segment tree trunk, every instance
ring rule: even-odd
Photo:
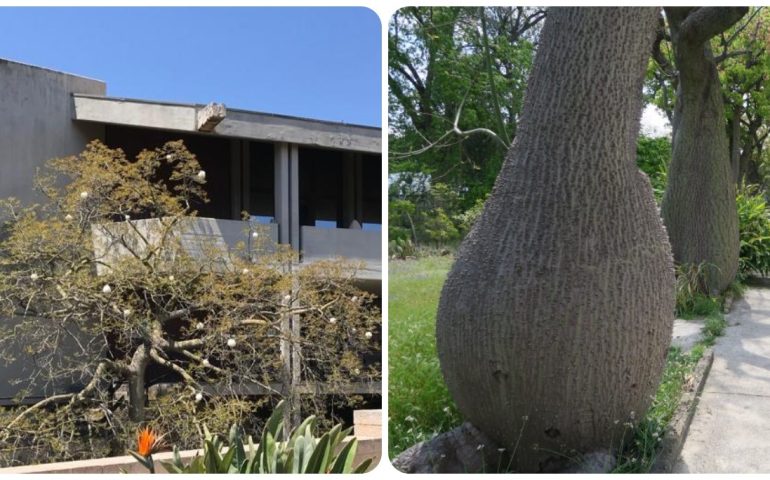
[[[726,132],[723,100],[717,71],[709,43],[711,37],[727,28],[740,18],[739,8],[666,8],[679,76],[674,121],[674,135],[672,141],[672,159],[661,210],[671,243],[675,261],[680,264],[706,265],[704,284],[708,293],[720,293],[734,280],[738,268],[739,238],[734,176],[731,171],[730,154]]]
[[[734,182],[739,183],[741,179],[741,147],[740,142],[741,138],[740,119],[741,111],[740,106],[736,105],[733,109],[729,124],[730,132],[730,164]]]
[[[149,355],[144,345],[140,345],[135,352],[132,358],[128,380],[129,406],[129,418],[133,421],[142,423],[145,419],[145,405],[146,401],[145,378],[146,368],[149,362]]]
[[[739,178],[742,183],[749,184],[761,185],[764,183],[762,177],[759,172],[758,163],[756,157],[756,150],[751,148],[749,145],[743,151],[739,159],[740,167]]]
[[[670,249],[648,182],[634,164],[642,100],[642,85],[660,10],[653,8],[551,8],[548,13],[529,83],[519,131],[482,213],[460,248],[441,295],[437,319],[437,347],[446,383],[461,412],[473,424],[514,455],[513,466],[517,471],[543,471],[561,468],[561,459],[597,450],[619,447],[626,430],[622,422],[645,413],[658,384],[671,333],[674,305],[674,280]]]

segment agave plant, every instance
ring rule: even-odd
[[[372,463],[371,457],[354,468],[353,463],[357,448],[357,439],[353,438],[343,446],[343,441],[351,432],[352,428],[344,429],[338,424],[318,438],[313,433],[318,419],[314,416],[308,417],[295,429],[285,434],[283,424],[283,417],[285,406],[283,400],[277,406],[266,423],[258,446],[254,444],[251,436],[244,438],[241,427],[233,425],[229,431],[228,448],[225,448],[223,440],[217,435],[213,435],[204,427],[205,436],[202,456],[197,455],[186,465],[182,459],[177,447],[175,445],[172,462],[159,462],[170,473],[364,473]]]

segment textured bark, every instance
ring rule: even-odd
[[[461,412],[470,422],[508,451],[514,452],[514,468],[518,471],[558,470],[563,456],[619,447],[626,429],[622,422],[645,412],[657,387],[671,335],[674,304],[674,280],[670,248],[647,180],[635,166],[635,149],[642,103],[642,84],[657,22],[657,8],[554,8],[549,10],[529,83],[519,131],[482,214],[462,244],[441,295],[437,319],[437,346],[445,381]]]
[[[149,362],[149,354],[145,345],[140,345],[137,349],[132,357],[131,364],[129,368],[128,381],[129,405],[129,418],[136,422],[144,422],[145,414],[146,392],[145,387],[145,376],[146,368]]]
[[[730,147],[730,164],[734,182],[739,184],[740,180],[741,170],[740,166],[741,154],[741,147],[740,143],[741,137],[740,123],[741,109],[739,106],[734,106],[728,125],[730,133],[729,143]]]
[[[725,116],[723,100],[716,66],[708,40],[739,20],[748,8],[713,8],[666,8],[666,14],[669,21],[679,79],[673,125],[672,156],[661,212],[669,235],[675,261],[681,264],[707,264],[705,286],[709,293],[718,293],[725,289],[734,278],[738,268],[739,238],[734,176],[731,169],[729,143],[725,128]]]

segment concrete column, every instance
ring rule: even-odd
[[[292,248],[298,252],[301,250],[299,207],[299,146],[291,143],[290,148],[289,174],[290,180],[289,196],[290,214],[290,241]]]
[[[343,159],[342,192],[342,228],[348,228],[353,220],[356,219],[356,182],[356,160],[354,152],[343,152]]]
[[[363,155],[358,152],[353,153],[355,161],[354,162],[355,166],[354,191],[355,192],[354,199],[354,210],[356,219],[363,225]]]
[[[241,140],[233,139],[230,143],[230,186],[231,208],[231,219],[240,219],[240,214],[242,207],[242,187],[243,177],[241,169],[242,162],[241,159]]]
[[[275,218],[279,225],[278,242],[282,244],[288,244],[291,242],[290,237],[290,198],[289,145],[286,143],[276,143],[274,149],[274,172]]]

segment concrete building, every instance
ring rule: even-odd
[[[31,185],[36,172],[48,159],[79,153],[90,140],[99,139],[109,146],[122,148],[130,159],[143,148],[153,148],[171,140],[182,139],[207,173],[205,187],[211,202],[198,207],[199,216],[217,220],[207,224],[233,246],[243,234],[241,211],[249,211],[253,222],[265,224],[274,242],[290,245],[301,254],[301,263],[339,256],[362,261],[365,266],[358,278],[364,288],[379,294],[381,287],[381,183],[381,128],[370,127],[234,109],[215,103],[207,105],[184,104],[110,97],[104,82],[11,61],[0,59],[0,197],[14,196],[27,203],[36,200]],[[0,371],[0,404],[12,396],[2,379],[22,372]]]

